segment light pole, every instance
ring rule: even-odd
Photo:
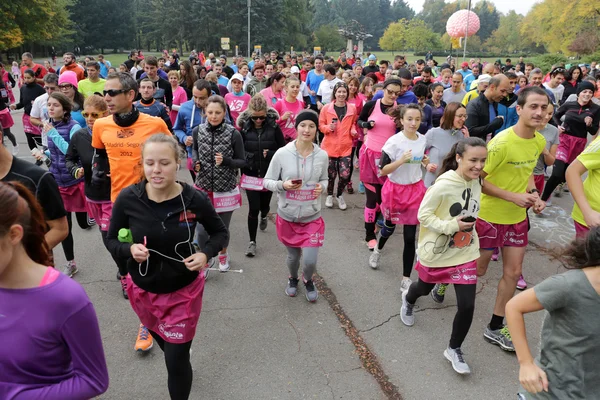
[[[251,19],[250,15],[251,9],[251,0],[248,0],[247,7],[248,5],[248,28],[247,47],[247,57],[250,57],[251,36],[250,29],[251,23],[250,19]]]
[[[469,25],[470,16],[471,8],[471,0],[469,0],[468,3],[468,10],[466,27],[465,36],[464,46],[463,53],[463,62],[465,61],[466,57],[467,42]],[[251,0],[247,0],[249,1]]]

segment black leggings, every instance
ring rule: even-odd
[[[167,342],[159,335],[153,331],[149,331],[155,341],[164,353],[168,376],[168,388],[171,400],[187,400],[190,395],[193,377],[193,373],[190,361],[190,349],[193,341],[180,344],[176,344]]]
[[[365,207],[372,210],[376,210],[381,203],[381,193],[382,185],[378,184],[367,184],[373,187],[375,191],[370,190],[365,184],[366,203]],[[370,222],[365,220],[365,229],[366,233],[365,240],[367,242],[371,240],[376,239],[375,231],[375,222],[379,214],[377,213],[374,221]]]
[[[329,157],[328,174],[328,182],[327,193],[330,197],[334,195],[335,181],[339,174],[339,178],[336,196],[338,197],[342,195],[351,177],[351,156],[345,157]]]
[[[74,242],[72,232],[72,217],[71,212],[67,212],[66,217],[67,217],[68,227],[69,228],[68,235],[62,242],[62,245],[67,261],[71,261],[74,260]],[[88,216],[86,212],[75,212],[76,219],[81,229],[87,229],[91,227],[88,223]]]
[[[403,257],[403,277],[410,277],[416,252],[415,246],[416,242],[416,237],[417,225],[403,225],[403,236],[404,240]],[[389,237],[394,233],[396,225],[393,224],[391,220],[386,220],[383,227],[380,232],[380,237],[378,243],[378,249],[382,250]]]
[[[30,149],[31,151],[39,146],[42,146],[42,140],[40,135],[35,135],[31,133],[25,133],[27,140],[28,145]]]
[[[354,170],[354,158],[356,155],[356,159],[359,159],[359,154],[363,143],[362,141],[358,141],[356,147],[354,147],[352,148],[350,168],[350,176],[351,178]]]
[[[541,199],[544,201],[548,200],[557,186],[567,180],[565,179],[566,169],[570,165],[561,160],[555,160],[553,167],[552,174],[546,183]]]
[[[16,146],[17,144],[16,138],[12,132],[11,133],[10,128],[3,128],[3,137],[5,137],[9,139],[13,146]]]
[[[469,331],[473,318],[476,293],[476,284],[454,284],[457,301],[457,311],[453,322],[453,326],[449,346],[450,348],[455,349],[461,347]],[[414,305],[419,297],[428,295],[435,286],[433,283],[427,283],[420,280],[411,284],[406,296],[406,301]]]
[[[246,190],[249,205],[248,220],[247,218],[249,237],[250,235],[250,241],[256,241],[258,226],[259,222],[258,218],[260,213],[261,218],[266,218],[270,208],[270,203],[273,192],[269,191],[258,191]]]

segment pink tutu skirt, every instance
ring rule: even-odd
[[[11,128],[14,125],[14,121],[10,113],[10,112],[9,108],[5,108],[4,110],[0,111],[0,125],[1,123],[3,129]]]
[[[59,191],[64,204],[65,210],[68,212],[88,212],[87,205],[84,190],[84,182],[82,181],[77,184],[71,186],[65,187],[59,187]]]
[[[477,261],[473,259],[473,261],[456,266],[437,268],[429,267],[422,265],[418,260],[414,269],[418,271],[419,279],[426,283],[435,284],[441,283],[448,284],[477,284]]]
[[[33,125],[31,122],[30,116],[26,114],[23,114],[22,120],[23,124],[23,128],[25,133],[29,133],[35,135],[41,135],[41,129],[38,127]]]
[[[298,248],[311,247],[322,247],[324,242],[325,224],[322,217],[307,223],[300,223],[290,222],[285,220],[278,215],[276,218],[276,229],[278,238],[285,246]]]
[[[359,157],[360,179],[361,182],[369,184],[378,184],[383,185],[387,181],[387,177],[379,176],[379,161],[381,157],[381,152],[372,151],[364,145],[361,148]]]
[[[385,220],[391,220],[394,224],[407,225],[418,225],[419,223],[417,216],[420,205],[425,193],[426,189],[422,180],[413,184],[405,185],[396,184],[388,179],[383,186],[382,191],[382,198],[381,209]]]
[[[205,281],[205,276],[203,270],[194,281],[187,286],[174,292],[163,294],[150,293],[138,287],[132,280],[129,273],[126,277],[126,290],[131,306],[141,321],[147,328],[161,336],[168,343],[186,343],[191,341],[194,337],[202,306],[203,292]]]

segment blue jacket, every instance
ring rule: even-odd
[[[67,167],[65,157],[71,138],[82,127],[72,118],[66,123],[62,121],[56,122],[52,122],[54,128],[48,132],[48,149],[50,153],[52,162],[49,169],[53,175],[59,187],[68,187],[81,182],[84,178],[75,179]]]
[[[518,122],[518,115],[516,111],[516,107],[517,101],[518,96],[513,93],[498,103],[497,115],[504,117],[504,121],[502,126],[492,134],[494,136],[500,132],[513,126]]]
[[[180,108],[173,128],[173,132],[181,143],[185,145],[185,142],[188,136],[192,136],[192,130],[197,126],[206,122],[206,118],[201,111],[201,109],[196,106],[194,100],[190,100],[180,105]],[[192,156],[192,146],[186,146],[187,154],[190,159]],[[227,123],[231,124],[229,113],[226,113],[225,119]]]

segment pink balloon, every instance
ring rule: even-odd
[[[448,20],[446,25],[446,29],[449,36],[455,38],[469,36],[476,34],[480,28],[480,21],[476,13],[466,10],[461,10],[454,13]],[[467,19],[468,21],[468,31],[466,35],[465,33],[467,29]]]

